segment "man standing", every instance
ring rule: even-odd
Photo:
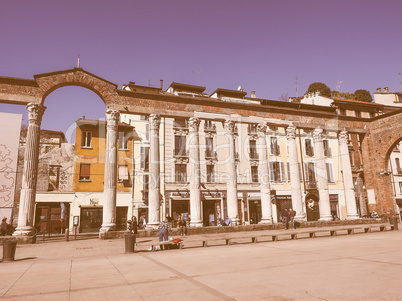
[[[292,208],[290,208],[289,213],[290,220],[292,229],[295,229],[294,218],[296,214],[296,210],[295,212]]]

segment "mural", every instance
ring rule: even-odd
[[[22,115],[18,114],[0,113],[0,219],[7,216],[7,222],[10,223],[12,216],[12,211],[14,204],[14,197],[17,171],[18,151],[21,127]]]

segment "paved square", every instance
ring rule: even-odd
[[[122,239],[102,241],[98,239],[30,245],[19,245],[17,249],[16,262],[0,263],[0,296],[2,300],[206,300],[401,300],[400,292],[402,283],[399,274],[402,269],[402,231],[388,231],[371,233],[268,242],[226,245],[203,248],[186,247],[181,250],[173,250],[153,252],[141,252],[133,254],[124,254],[124,243]],[[189,237],[188,242],[197,241],[198,237]]]

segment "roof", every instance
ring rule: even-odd
[[[186,84],[180,83],[172,82],[168,88],[172,87],[175,90],[192,92],[197,93],[202,93],[205,91],[206,87],[193,85]]]
[[[235,90],[226,89],[218,88],[212,93],[210,94],[212,95],[216,93],[219,96],[217,97],[224,96],[238,98],[244,98],[247,94],[247,92]]]
[[[96,126],[100,124],[107,124],[107,122],[103,120],[84,119],[83,119],[81,118],[76,121],[77,126],[81,126],[88,125]],[[129,128],[134,129],[134,127],[128,124],[119,122],[118,125],[119,128]]]

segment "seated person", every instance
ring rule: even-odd
[[[374,210],[371,214],[371,217],[374,218],[379,218],[379,216],[377,212],[375,211]]]
[[[223,226],[232,226],[232,221],[227,215],[226,218],[224,222]]]

